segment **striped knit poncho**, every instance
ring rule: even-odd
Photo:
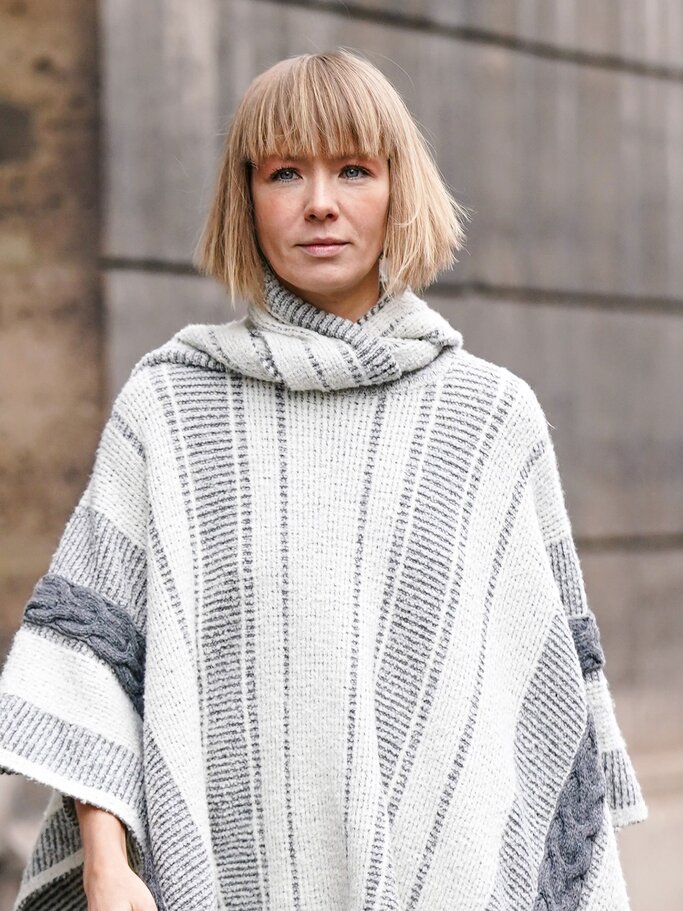
[[[15,904],[16,909],[85,910],[80,836],[73,797],[107,809],[125,823],[130,863],[152,890],[160,911],[561,911],[627,909],[628,899],[614,832],[648,814],[614,711],[595,617],[588,605],[547,422],[536,395],[523,379],[466,351],[461,334],[414,293],[382,298],[356,323],[321,310],[293,295],[267,272],[267,307],[224,325],[191,324],[139,361],[116,399],[102,434],[90,479],[63,532],[47,573],[37,581],[0,677],[0,767],[46,783],[52,795]]]

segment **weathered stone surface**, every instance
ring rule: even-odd
[[[102,374],[100,300],[98,268],[98,201],[96,8],[82,0],[63,0],[59,3],[15,1],[4,5],[0,20],[4,52],[0,61],[0,105],[13,112],[0,132],[0,453],[0,643],[5,650],[36,577],[43,573],[67,517],[85,483],[102,421]]]
[[[355,0],[351,8],[363,10],[370,15],[391,17],[415,28],[452,30],[467,40],[483,43],[488,40],[507,43],[523,52],[575,55],[581,60],[595,56],[597,64],[626,67],[682,68],[683,10],[680,5],[662,0],[605,0],[599,3],[587,0],[488,0],[484,3],[468,0]],[[340,0],[318,0],[318,6],[339,9]]]

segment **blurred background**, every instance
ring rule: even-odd
[[[258,0],[0,0],[0,659],[4,658],[33,586],[46,569],[67,518],[86,484],[109,405],[138,357],[190,322],[216,322],[236,317],[221,286],[195,275],[190,259],[213,188],[224,132],[237,102],[253,76],[285,56],[343,46],[361,51],[391,79],[418,120],[457,199],[474,210],[459,263],[423,296],[462,332],[469,351],[508,367],[533,385],[550,421],[591,606],[598,618],[617,714],[650,809],[650,820],[622,831],[617,836],[634,911],[679,911],[683,906],[683,157],[683,3],[678,0],[302,0],[298,3]],[[9,909],[45,803],[46,791],[15,776],[0,776],[0,911]]]

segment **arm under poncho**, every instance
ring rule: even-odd
[[[83,855],[74,797],[113,813],[125,824],[130,863],[155,893],[148,849],[142,754],[143,683],[145,650],[147,489],[144,451],[139,432],[141,399],[133,390],[139,381],[131,378],[118,395],[100,438],[91,477],[63,532],[46,574],[37,581],[8,655],[0,682],[0,771],[18,773],[48,786],[53,790],[31,859],[26,867],[15,909],[80,907],[83,899],[82,872]],[[51,892],[58,881],[58,893]]]
[[[606,661],[595,615],[589,606],[581,567],[574,541],[556,454],[544,412],[533,390],[527,386],[531,419],[534,425],[537,440],[531,478],[538,519],[548,557],[575,643],[585,683],[588,706],[595,733],[598,759],[604,774],[605,797],[615,831],[628,825],[643,821],[648,817],[648,811],[615,712],[615,706],[604,669]]]

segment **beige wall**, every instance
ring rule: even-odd
[[[69,513],[86,482],[103,418],[102,312],[99,263],[98,100],[98,61],[95,4],[86,0],[8,0],[0,5],[0,654],[3,658],[35,581],[45,570]],[[8,908],[44,801],[44,790],[13,776],[0,776],[0,909]]]
[[[102,416],[101,303],[98,257],[99,201],[97,143],[97,86],[96,26],[92,3],[79,0],[51,2],[4,2],[0,16],[0,256],[0,361],[3,379],[0,393],[2,510],[0,561],[1,604],[0,624],[3,652],[10,632],[18,622],[25,597],[44,567],[89,467]]]
[[[422,124],[453,192],[475,211],[458,265],[425,295],[463,332],[467,348],[522,375],[535,387],[551,423],[591,604],[599,620],[617,712],[651,808],[651,820],[619,835],[634,911],[676,911],[683,906],[683,875],[679,861],[683,815],[683,674],[683,413],[679,401],[683,370],[683,7],[663,0],[495,0],[485,3],[445,0],[278,3],[265,0],[146,0],[101,0],[102,160],[103,171],[101,235],[106,393],[110,402],[137,358],[186,323],[231,318],[230,307],[217,285],[193,276],[189,260],[212,189],[225,124],[252,76],[285,55],[345,45],[360,49],[390,77]],[[94,175],[93,77],[94,31],[86,4],[73,1],[61,26],[46,2],[7,17],[21,67],[12,74],[10,98],[57,134],[39,133],[40,146],[10,166],[25,175],[42,170],[21,192],[63,195],[62,208],[42,216],[2,216],[0,256],[20,261],[0,277],[14,291],[3,294],[2,346],[25,381],[9,396],[11,536],[2,556],[6,631],[18,620],[19,605],[41,570],[67,507],[76,501],[100,424]],[[56,29],[42,54],[58,61],[34,66],[37,51],[23,24],[34,15],[38,36]],[[76,181],[62,144],[67,133],[85,164]],[[66,106],[70,128],[58,131],[47,113],[50,104]],[[74,79],[70,92],[51,70],[59,63]],[[92,87],[84,108],[68,106],[84,85]],[[78,371],[69,359],[79,344]]]

